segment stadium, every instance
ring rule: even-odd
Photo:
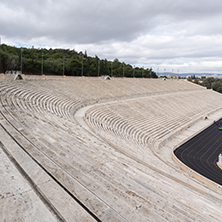
[[[0,166],[1,175],[0,186],[0,209],[1,221],[186,221],[217,221],[221,220],[222,197],[221,193],[222,179],[222,172],[218,163],[218,157],[222,149],[220,147],[222,135],[219,126],[222,110],[222,95],[214,91],[189,82],[185,80],[167,79],[80,77],[50,76],[23,76],[18,80],[14,80],[1,73],[0,80]]]

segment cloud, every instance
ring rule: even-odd
[[[36,0],[31,3],[27,0],[2,0],[0,4],[0,25],[1,35],[3,42],[13,45],[19,42],[25,45],[29,45],[55,47],[74,48],[77,50],[87,50],[90,55],[97,55],[103,58],[112,59],[117,58],[128,63],[159,67],[163,67],[167,65],[170,67],[176,66],[185,71],[195,69],[200,70],[204,69],[213,70],[215,64],[218,73],[222,67],[220,55],[222,42],[222,24],[220,24],[222,17],[221,9],[222,7],[222,2],[218,0],[205,1],[195,0],[191,1],[177,0],[140,0],[136,1],[132,0],[118,0],[108,1],[96,0],[92,1],[88,0],[77,1],[67,0]],[[205,66],[209,64],[209,69]]]

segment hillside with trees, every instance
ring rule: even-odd
[[[153,68],[147,69],[137,67],[133,67],[132,65],[121,62],[116,58],[114,61],[109,61],[105,59],[101,59],[97,56],[93,57],[87,55],[87,52],[78,52],[74,50],[66,49],[37,49],[33,47],[31,48],[20,48],[3,44],[2,43],[0,51],[0,72],[4,73],[8,70],[21,70],[25,74],[35,74],[56,75],[79,76],[96,76],[107,75],[119,77],[133,77],[156,78],[158,77],[152,69]]]
[[[187,80],[190,81],[205,87],[208,89],[212,89],[217,92],[222,93],[222,79],[218,78],[210,77],[200,79],[195,77],[196,76],[193,76]]]

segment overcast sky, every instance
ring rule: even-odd
[[[97,55],[102,59],[107,59],[112,60],[117,58],[121,61],[146,68],[151,67],[156,71],[163,72],[172,70],[176,73],[203,72],[222,73],[222,0],[216,0],[112,0],[36,0],[32,1],[28,0],[0,0],[0,35],[2,43],[18,46],[57,48],[67,48],[74,49],[78,51],[87,51],[88,55],[93,56]]]

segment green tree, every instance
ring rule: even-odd
[[[124,76],[128,77],[132,77],[135,70],[135,77],[141,77],[143,72],[145,78],[156,77],[156,74],[151,70],[137,67],[134,69],[131,65],[124,62],[120,62],[117,58],[112,62],[105,59],[99,59],[98,56],[92,57],[88,56],[86,50],[84,53],[79,51],[79,53],[74,50],[66,49],[47,49],[26,48],[24,46],[22,54],[22,63],[23,73],[28,74],[41,74],[42,57],[42,53],[44,54],[43,58],[44,62],[44,74],[63,75],[63,57],[65,57],[65,75],[81,75],[82,65],[82,58],[83,60],[83,71],[84,75],[90,76],[105,75],[111,75],[111,69],[113,76],[122,77],[123,75],[123,64],[124,66]],[[21,66],[21,49],[13,46],[9,46],[5,44],[1,44],[1,58],[0,71],[4,72],[7,70],[20,70]]]
[[[72,58],[69,63],[68,66],[70,71],[70,75],[76,76],[80,76],[81,74],[81,63],[78,59]]]

